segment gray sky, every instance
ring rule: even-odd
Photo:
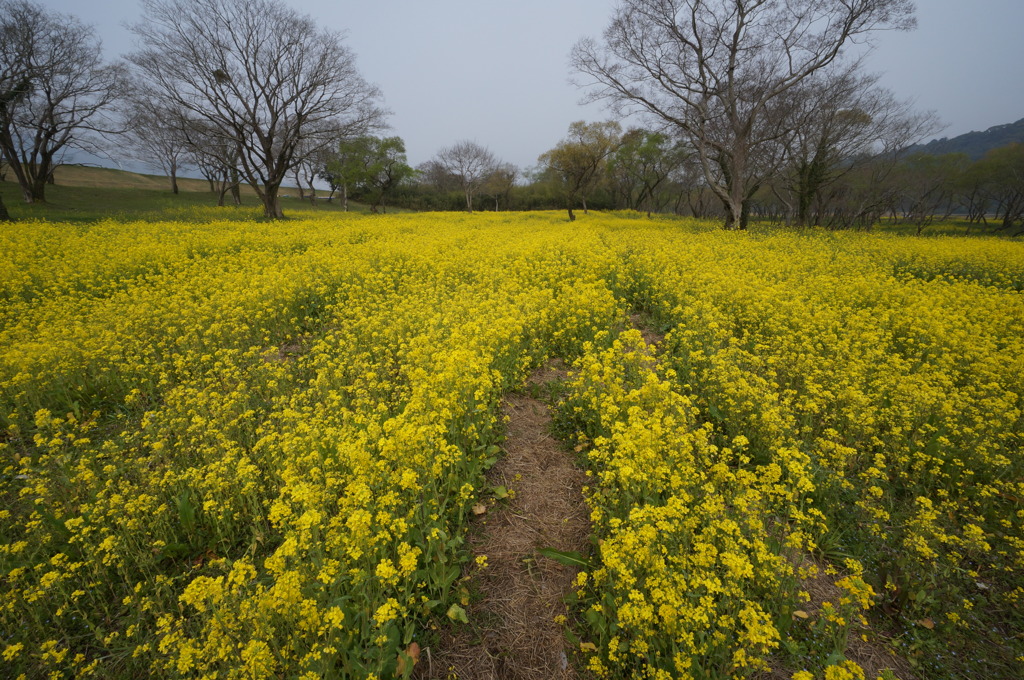
[[[555,145],[573,120],[600,120],[609,116],[597,105],[579,106],[582,93],[569,83],[568,53],[581,36],[600,36],[616,0],[384,0],[357,2],[342,0],[285,0],[288,4],[317,18],[325,28],[344,32],[365,77],[382,88],[393,131],[405,140],[411,165],[430,159],[440,148],[467,138],[489,147],[501,159],[525,167],[534,165],[538,155]],[[886,33],[877,36],[877,47],[869,61],[870,70],[886,72],[881,82],[903,98],[913,99],[920,110],[934,110],[948,126],[942,136],[952,136],[1024,118],[1024,62],[1019,30],[1024,24],[1024,0],[918,0],[918,30],[912,33]],[[142,16],[137,0],[41,0],[42,5],[70,14],[95,27],[104,44],[106,58],[113,59],[132,49],[133,36],[122,25]]]

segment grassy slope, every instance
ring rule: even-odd
[[[167,219],[168,214],[194,207],[216,207],[217,198],[205,180],[178,178],[179,194],[171,194],[168,177],[134,173],[116,169],[75,166],[60,166],[55,173],[56,184],[46,188],[47,203],[28,205],[22,202],[18,185],[12,181],[0,182],[0,195],[14,220],[37,219],[68,221],[92,221],[108,217],[131,219]],[[260,204],[251,187],[242,185],[243,208],[225,207],[225,217],[251,218]],[[310,203],[294,197],[281,197],[283,212],[310,209]],[[340,202],[317,201],[318,210],[337,212],[341,210]],[[368,206],[350,202],[350,211],[367,212]],[[294,188],[282,187],[282,196],[294,196],[298,193]]]

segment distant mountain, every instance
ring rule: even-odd
[[[921,152],[937,155],[952,153],[965,153],[973,160],[977,160],[983,157],[989,150],[1002,147],[1012,143],[1024,143],[1024,118],[1013,123],[995,126],[983,132],[973,131],[956,137],[936,139],[922,145],[916,145],[909,150],[913,152]]]

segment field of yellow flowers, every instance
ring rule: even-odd
[[[1017,678],[1024,659],[1024,243],[990,239],[911,239],[869,234],[730,233],[691,221],[594,214],[568,224],[556,213],[305,217],[281,223],[219,221],[214,211],[166,222],[24,223],[0,233],[0,648],[5,677],[387,678],[411,674],[409,649],[464,596],[465,528],[503,438],[499,400],[550,357],[572,361],[556,420],[588,471],[593,551],[577,580],[569,638],[583,642],[579,665],[596,678],[720,678],[749,676],[772,665],[800,680],[865,677],[845,653],[854,636],[882,636],[925,677]],[[629,326],[631,313],[667,336],[655,347]],[[813,602],[806,584],[827,578],[837,597]]]

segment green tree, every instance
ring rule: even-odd
[[[337,154],[326,163],[321,177],[333,186],[342,188],[344,210],[348,210],[349,188],[355,189],[370,203],[372,213],[382,209],[386,212],[386,197],[402,182],[414,176],[416,171],[407,164],[404,141],[398,136],[382,138],[371,136],[362,136],[340,142]]]
[[[343,208],[347,213],[348,209],[349,188],[355,188],[363,179],[368,156],[371,136],[362,136],[341,141],[337,149],[329,158],[320,174],[320,178],[329,183],[333,192],[340,189],[342,193]]]
[[[635,128],[624,133],[617,149],[608,160],[608,172],[614,189],[626,207],[633,210],[660,211],[664,206],[663,194],[672,173],[683,164],[688,154],[684,147],[670,139],[666,134]]]
[[[380,209],[386,212],[385,198],[402,182],[414,176],[415,170],[407,164],[404,142],[399,136],[382,138],[369,137],[363,175],[359,186],[371,205],[371,211],[375,213]]]
[[[499,200],[504,199],[507,209],[510,202],[511,194],[519,176],[519,170],[515,165],[508,163],[503,163],[497,165],[481,184],[481,193],[494,199],[495,212],[499,211]]]
[[[587,214],[586,197],[604,177],[607,159],[619,147],[621,126],[616,121],[589,123],[578,121],[570,125],[568,135],[553,148],[540,156],[538,161],[555,179],[563,196],[570,221],[575,220],[574,207],[579,203]]]

